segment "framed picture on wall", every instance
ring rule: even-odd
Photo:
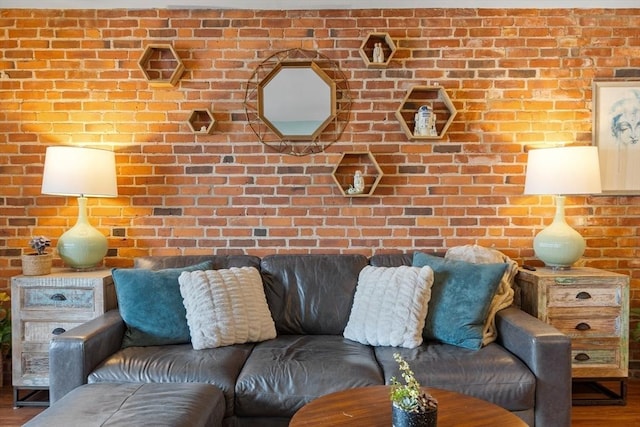
[[[640,194],[640,81],[595,81],[593,87],[593,144],[598,147],[600,162],[602,186],[603,193],[624,194]]]

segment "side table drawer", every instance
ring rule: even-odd
[[[612,348],[602,348],[580,349],[572,349],[571,353],[572,357],[572,366],[576,367],[580,366],[605,367],[610,367],[614,368],[618,366],[619,360],[619,352],[618,348]]]
[[[49,343],[53,335],[58,335],[63,333],[68,330],[80,325],[82,322],[47,321],[46,321],[25,321],[22,330],[24,343],[30,342]]]
[[[616,315],[604,317],[593,317],[575,316],[567,317],[560,315],[556,316],[552,315],[549,316],[549,323],[564,334],[574,338],[620,337],[620,314]]]
[[[21,377],[19,378],[21,383],[26,386],[42,386],[47,387],[49,384],[48,378],[49,372],[49,363],[48,352],[44,351],[42,352],[24,352],[20,354],[20,359]],[[16,363],[15,359],[13,363]]]
[[[58,288],[37,287],[23,288],[23,297],[21,310],[35,310],[50,309],[54,310],[61,309],[83,309],[93,311],[95,302],[94,289],[78,288]]]
[[[598,287],[571,286],[554,286],[548,288],[548,307],[617,307],[621,306],[622,290],[619,286],[614,288]]]
[[[573,378],[621,378],[627,376],[627,370],[623,355],[619,345],[596,347],[585,345],[580,345],[572,346],[571,357],[572,355],[572,374]]]

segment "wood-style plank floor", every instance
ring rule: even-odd
[[[623,406],[574,406],[572,410],[572,427],[627,427],[640,425],[640,379],[629,380],[627,405]],[[12,388],[6,384],[0,390],[0,427],[19,427],[44,409],[43,408],[25,407],[14,409]]]

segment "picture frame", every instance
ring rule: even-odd
[[[602,192],[606,194],[640,194],[640,81],[620,80],[616,81],[593,81],[593,122],[592,139],[593,145],[598,147],[602,188]]]

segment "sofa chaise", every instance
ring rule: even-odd
[[[512,306],[500,309],[495,316],[495,339],[475,349],[427,338],[417,347],[365,344],[345,337],[361,273],[367,268],[396,268],[415,265],[415,254],[395,253],[367,257],[355,254],[268,255],[262,258],[247,255],[175,256],[137,258],[132,272],[156,272],[171,271],[206,262],[207,269],[221,272],[250,267],[258,271],[275,331],[267,331],[267,336],[250,342],[195,349],[196,342],[127,342],[134,330],[123,318],[130,305],[129,296],[118,290],[119,308],[53,338],[50,347],[50,395],[52,404],[74,389],[88,383],[210,383],[222,390],[225,398],[224,424],[230,426],[286,426],[296,411],[313,399],[329,393],[357,387],[386,384],[398,371],[392,355],[397,351],[408,361],[422,385],[460,392],[492,402],[514,413],[532,427],[570,426],[571,393],[570,340],[552,327]],[[144,305],[161,298],[161,288],[135,302]],[[436,302],[434,283],[429,304]],[[429,313],[437,309],[429,305]]]

